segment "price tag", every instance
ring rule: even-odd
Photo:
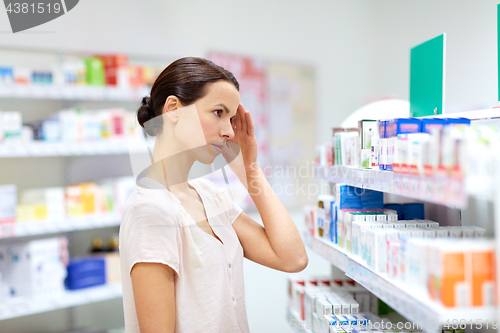
[[[74,96],[72,96],[76,99],[81,99],[85,100],[88,99],[87,87],[79,85],[74,87]]]
[[[17,85],[15,86],[14,95],[17,97],[28,97],[29,99],[30,91],[29,86],[25,85]]]
[[[10,97],[15,96],[15,92],[14,87],[13,85],[6,84],[4,85],[0,85],[0,96],[5,97]]]
[[[46,91],[43,86],[33,85],[32,94],[33,97],[37,98],[46,96]]]
[[[33,235],[40,234],[44,232],[44,222],[34,221],[36,222],[28,222],[30,223],[28,232]]]
[[[44,231],[47,233],[53,233],[59,231],[57,225],[52,221],[45,221],[47,222],[43,222],[44,227]]]
[[[4,144],[2,147],[4,154],[9,157],[13,156],[17,156],[16,145],[12,144]]]
[[[44,148],[45,146],[45,155],[48,156],[54,156],[58,154],[56,144],[54,143],[45,143]]]
[[[76,229],[84,229],[86,226],[86,222],[84,218],[82,217],[75,217],[71,219],[70,224],[72,224],[75,230]]]
[[[100,100],[104,99],[104,88],[102,87],[88,87],[88,98],[94,100]]]
[[[14,237],[15,235],[15,228],[14,223],[16,222],[5,222],[0,224],[1,228],[1,232],[2,238],[7,238]]]
[[[83,152],[82,144],[78,142],[75,142],[71,144],[70,153],[70,155],[77,156],[77,155],[81,155]]]
[[[89,142],[85,142],[80,144],[82,154],[87,155],[91,155],[95,153],[95,149],[94,149],[96,145]]]
[[[74,85],[72,86],[64,85],[60,90],[61,97],[64,99],[74,99],[76,94]]]
[[[51,85],[52,86],[47,86],[47,90],[46,93],[48,98],[53,99],[59,99],[62,97],[60,93],[60,92],[62,88],[61,86]]]

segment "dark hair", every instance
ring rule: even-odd
[[[143,97],[142,104],[138,110],[137,117],[139,124],[144,127],[148,135],[154,136],[161,133],[163,124],[161,116],[156,121],[144,124],[149,120],[161,115],[167,98],[172,95],[177,97],[183,105],[190,105],[207,94],[207,84],[219,81],[226,81],[232,83],[239,92],[239,84],[232,73],[208,60],[194,57],[185,57],[175,61],[165,68],[155,81],[151,90],[150,97]]]

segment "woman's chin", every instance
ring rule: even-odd
[[[214,162],[215,158],[221,154],[220,152],[213,152],[212,150],[211,154],[209,153],[203,154],[203,156],[198,156],[198,159],[197,159],[200,163],[208,165],[208,164],[212,164]]]

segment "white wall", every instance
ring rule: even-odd
[[[409,78],[410,48],[445,32],[447,32],[445,112],[454,112],[486,108],[498,105],[497,23],[497,0],[377,0],[374,14],[376,18],[376,34],[373,63],[375,64],[375,94],[389,94],[399,98],[409,99]]]

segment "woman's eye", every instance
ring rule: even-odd
[[[216,116],[220,117],[220,115],[222,112],[222,110],[214,110],[216,111],[212,111],[214,112]]]

